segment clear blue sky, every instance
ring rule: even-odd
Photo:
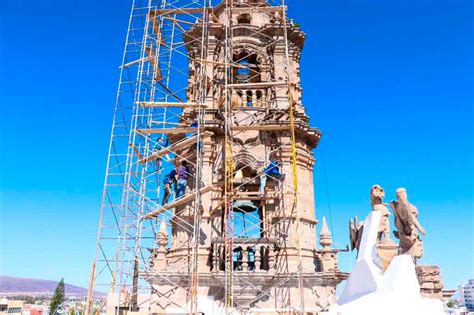
[[[370,210],[368,196],[371,185],[377,183],[385,187],[390,201],[397,187],[405,186],[413,203],[419,208],[421,222],[429,233],[425,238],[425,256],[420,263],[440,265],[446,285],[452,289],[458,282],[474,277],[473,254],[473,225],[473,12],[472,1],[384,0],[298,0],[289,2],[290,14],[308,34],[302,60],[303,98],[313,123],[325,133],[316,154],[318,161],[315,178],[318,219],[327,215],[337,245],[344,246],[348,241],[347,220],[355,214],[364,217]],[[99,205],[120,62],[129,11],[129,1],[94,1],[0,0],[0,216],[0,274],[49,279],[65,278],[66,282],[86,286],[90,264],[94,251]],[[341,255],[341,268],[348,272],[352,255]]]

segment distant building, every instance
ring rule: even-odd
[[[0,299],[0,315],[47,315],[49,312],[49,307],[47,303],[35,304],[27,304],[22,300],[10,300],[4,297],[4,298]]]
[[[48,314],[47,309],[43,305],[31,304],[33,305],[28,304],[23,306],[22,315],[43,315]]]
[[[442,300],[445,301],[450,301],[455,293],[457,291],[454,289],[446,289],[442,290]]]
[[[23,308],[24,304],[24,301],[18,300],[9,300],[5,298],[4,298],[0,300],[0,315],[21,315],[22,313]]]
[[[0,315],[2,315],[6,314],[8,307],[8,300],[6,298],[2,298],[1,300],[0,298]]]
[[[464,307],[460,308],[449,308],[446,310],[446,314],[449,315],[471,315],[469,314],[470,312]]]
[[[463,290],[463,306],[464,306],[470,311],[474,311],[474,279],[470,279],[466,285],[462,286]]]
[[[448,310],[448,314],[468,314],[474,311],[474,279],[470,279],[467,284],[461,284],[456,291],[452,296],[450,300],[456,303],[456,307]]]

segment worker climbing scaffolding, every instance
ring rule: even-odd
[[[267,181],[268,178],[278,180],[283,176],[280,172],[281,166],[281,162],[279,162],[274,159],[272,159],[268,165],[264,168],[260,177],[260,186],[259,191],[260,195],[264,194]]]
[[[191,174],[186,161],[182,161],[180,166],[178,167],[177,174],[177,183],[176,194],[176,198],[179,198],[183,196],[186,192],[186,190],[188,186],[188,178]]]
[[[169,140],[166,136],[158,138],[153,151],[158,152],[165,148],[169,146]],[[163,157],[160,156],[155,159],[157,160],[155,160],[157,172],[158,172],[161,170],[162,166],[162,159],[164,159],[169,162],[170,160],[169,156],[168,155],[164,155]]]
[[[173,169],[170,173],[166,175],[163,181],[164,190],[164,194],[162,204],[163,205],[167,204],[172,193],[172,192],[176,192],[177,180],[177,173],[176,169]]]

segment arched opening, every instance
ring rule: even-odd
[[[239,15],[237,18],[238,25],[239,24],[250,24],[251,22],[251,15],[249,14],[244,13],[244,14]]]
[[[256,54],[245,51],[241,51],[241,52],[233,56],[233,60],[238,66],[234,67],[233,75],[235,83],[256,83],[261,82],[260,66]]]
[[[250,197],[253,196],[258,195],[259,184],[256,178],[258,178],[257,169],[257,164],[254,165],[253,157],[246,154],[242,155],[236,156],[236,162],[235,167],[236,171],[234,179],[234,187],[238,188],[239,193],[237,194],[238,198],[235,199],[233,204],[234,222],[234,236],[240,238],[260,238],[263,231],[261,201]]]

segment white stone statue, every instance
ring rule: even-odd
[[[339,298],[335,304],[331,306],[326,314],[331,315],[395,315],[406,314],[429,315],[441,315],[445,314],[441,300],[423,297],[420,292],[420,286],[418,281],[414,263],[410,255],[396,255],[384,271],[377,249],[379,247],[377,236],[380,225],[381,215],[380,211],[372,211],[364,221],[364,228],[361,241],[359,254],[353,269]]]
[[[396,190],[397,200],[390,202],[395,215],[395,225],[397,229],[394,233],[395,237],[399,239],[399,254],[410,254],[415,261],[423,256],[423,243],[419,235],[419,233],[426,235],[425,231],[418,221],[418,209],[408,201],[406,190],[405,188],[400,188]]]

